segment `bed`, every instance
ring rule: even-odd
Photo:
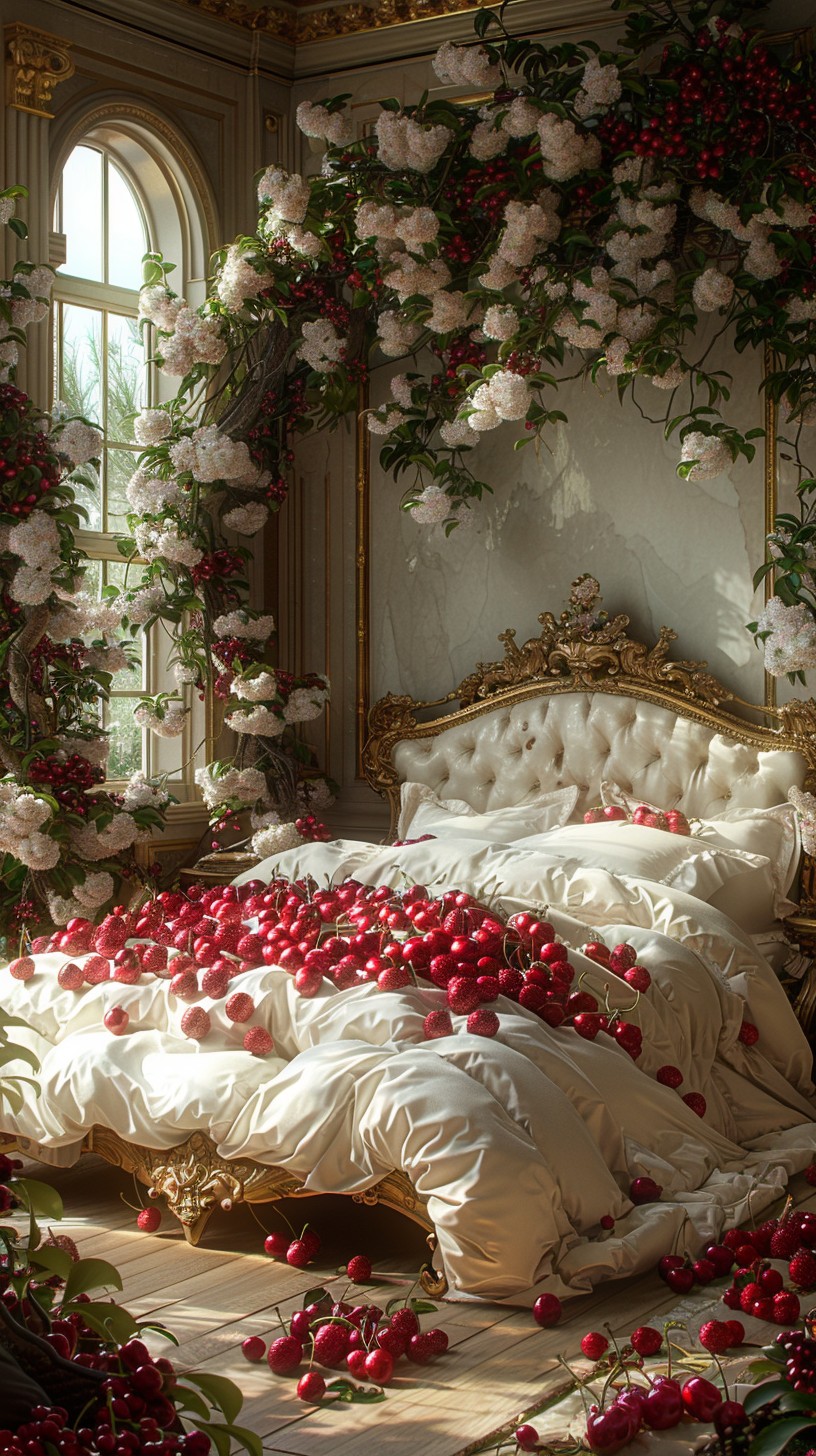
[[[503,660],[479,666],[441,703],[388,696],[372,708],[364,762],[367,779],[392,804],[391,842],[383,846],[346,841],[303,846],[247,871],[240,879],[311,876],[323,884],[351,876],[370,884],[454,886],[509,914],[545,908],[588,990],[600,993],[610,979],[579,947],[595,938],[629,942],[652,975],[652,989],[639,1002],[645,1053],[636,1063],[618,1045],[600,1046],[499,996],[500,1035],[488,1041],[456,1022],[456,1035],[427,1042],[422,1022],[445,994],[430,983],[383,994],[374,983],[301,999],[284,969],[263,965],[238,977],[276,1041],[273,1058],[248,1058],[218,1002],[209,1003],[215,1035],[202,1044],[184,1042],[165,981],[115,988],[132,1017],[129,1036],[113,1039],[99,1028],[111,983],[62,1004],[54,986],[58,957],[43,955],[30,982],[0,974],[4,1002],[30,1024],[29,1043],[42,1060],[42,1095],[17,1117],[5,1114],[5,1133],[44,1161],[70,1162],[87,1150],[129,1169],[174,1213],[195,1243],[214,1207],[331,1192],[396,1208],[425,1227],[443,1267],[425,1269],[425,1288],[454,1297],[530,1302],[545,1288],[564,1297],[654,1264],[684,1226],[690,1248],[766,1207],[816,1150],[810,1048],[769,960],[782,944],[780,921],[813,868],[799,853],[787,793],[816,788],[816,705],[811,700],[764,711],[738,701],[698,663],[669,656],[676,634],[665,627],[652,646],[631,639],[627,617],[598,615],[587,578],[579,578],[567,613],[540,616],[541,634],[520,645],[505,632]],[[583,815],[603,802],[642,803],[700,821],[692,839],[626,820],[585,826]],[[685,1086],[706,1097],[704,1119],[654,1075],[667,1062],[682,1068]],[[653,1177],[664,1189],[661,1201],[637,1207],[629,1196],[634,1177]],[[740,1038],[745,1022],[761,1028],[756,1045]]]

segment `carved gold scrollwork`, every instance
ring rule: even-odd
[[[49,109],[55,85],[74,74],[74,63],[68,53],[72,42],[18,23],[4,27],[6,58],[6,105],[47,118],[54,116]]]
[[[381,0],[376,4],[350,3],[310,9],[304,16],[275,3],[249,4],[242,0],[180,0],[185,4],[200,11],[244,28],[285,40],[295,45],[458,13],[476,9],[472,0]]]

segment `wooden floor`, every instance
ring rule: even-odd
[[[72,1169],[60,1170],[27,1164],[29,1175],[54,1184],[64,1199],[66,1217],[61,1229],[75,1240],[83,1257],[104,1257],[119,1269],[125,1289],[116,1299],[138,1318],[165,1323],[180,1342],[177,1351],[154,1335],[148,1338],[154,1354],[166,1353],[180,1369],[195,1367],[231,1377],[243,1390],[246,1403],[237,1421],[261,1435],[265,1453],[310,1456],[457,1456],[541,1400],[564,1378],[555,1356],[561,1352],[576,1367],[582,1335],[609,1322],[614,1332],[626,1338],[638,1324],[663,1322],[678,1302],[655,1274],[609,1284],[568,1304],[565,1317],[555,1329],[539,1330],[529,1312],[481,1304],[440,1304],[438,1315],[423,1317],[423,1328],[436,1324],[448,1332],[451,1347],[444,1357],[423,1368],[401,1362],[385,1401],[375,1405],[306,1406],[295,1397],[296,1378],[273,1376],[266,1363],[250,1366],[241,1354],[241,1342],[252,1333],[271,1341],[280,1331],[276,1310],[285,1318],[302,1305],[304,1292],[322,1283],[340,1297],[348,1284],[335,1271],[355,1253],[368,1253],[376,1264],[372,1284],[360,1298],[381,1303],[407,1289],[426,1252],[421,1231],[385,1210],[356,1205],[350,1199],[316,1198],[283,1205],[294,1219],[308,1216],[324,1239],[320,1257],[307,1271],[296,1271],[263,1255],[263,1232],[245,1206],[213,1217],[198,1248],[190,1248],[168,1215],[157,1235],[138,1232],[133,1211],[122,1201],[141,1202],[129,1177],[90,1157]],[[790,1187],[798,1206],[816,1206],[816,1193],[800,1175]],[[267,1228],[282,1226],[268,1204],[257,1210]]]

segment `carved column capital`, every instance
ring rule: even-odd
[[[4,35],[6,62],[6,105],[44,118],[53,118],[53,113],[48,109],[55,85],[74,74],[74,64],[68,53],[72,43],[64,39],[19,23],[4,26]]]

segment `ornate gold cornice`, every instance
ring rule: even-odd
[[[378,4],[347,3],[325,8],[304,4],[304,0],[294,0],[288,5],[272,3],[250,4],[242,0],[175,0],[216,19],[296,45],[476,10],[481,7],[472,0],[379,0]]]
[[[19,23],[4,26],[6,65],[6,104],[12,108],[50,119],[54,114],[48,109],[55,85],[74,74],[74,63],[68,53],[72,43],[64,39]]]

